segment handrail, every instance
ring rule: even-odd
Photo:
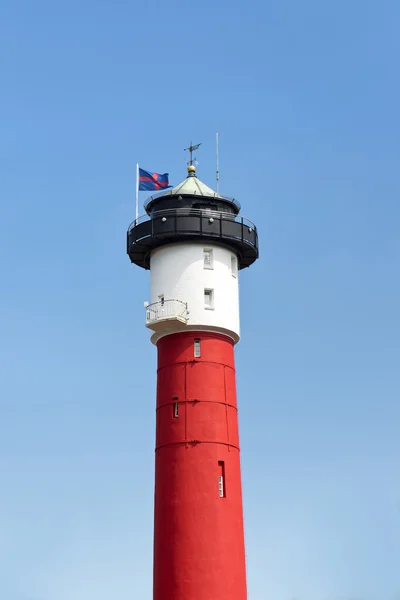
[[[173,196],[177,195],[186,196],[198,196],[207,199],[221,200],[229,203],[236,207],[239,211],[242,208],[238,200],[234,197],[222,195],[216,192],[212,195],[203,196],[200,191],[193,190],[193,191],[189,193],[179,191],[175,193],[172,188],[167,190],[162,190],[148,197],[144,205],[146,210],[153,201],[163,197]]]
[[[176,319],[187,322],[188,318],[188,312],[187,303],[177,299],[170,299],[168,300],[163,300],[150,304],[145,307],[146,311],[146,324],[151,324],[156,322],[165,320]]]
[[[164,306],[174,303],[181,305],[182,309],[187,309],[187,303],[182,301],[178,299],[167,299],[163,300],[160,300],[156,302],[152,303],[149,304],[144,307],[147,309],[151,309],[160,305],[163,307]]]
[[[243,217],[234,215],[233,213],[204,209],[190,208],[172,208],[170,209],[165,209],[154,212],[150,215],[143,215],[139,217],[131,223],[128,229],[128,233],[138,225],[144,222],[156,219],[160,217],[177,216],[197,216],[208,217],[221,220],[230,220],[239,223],[252,229],[256,232],[257,230],[256,226],[249,220]]]

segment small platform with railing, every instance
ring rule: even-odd
[[[163,299],[163,300],[150,304],[145,307],[146,311],[146,326],[153,329],[159,324],[170,321],[176,321],[187,324],[189,316],[187,303],[176,299]]]

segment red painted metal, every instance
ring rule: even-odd
[[[154,564],[154,600],[246,600],[246,577],[237,408],[233,341],[223,335],[200,332],[184,332],[163,337],[158,342],[157,414],[156,437]],[[200,340],[200,358],[194,358],[194,339]],[[223,473],[223,490],[221,498],[220,478]]]

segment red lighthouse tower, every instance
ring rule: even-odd
[[[219,195],[196,178],[195,166],[189,165],[187,179],[173,189],[149,198],[145,206],[147,215],[135,221],[128,230],[127,250],[132,263],[151,271],[150,304],[146,306],[146,325],[152,332],[151,340],[158,350],[155,468],[154,583],[154,600],[247,600],[237,403],[235,379],[234,345],[240,340],[238,271],[251,265],[258,257],[258,242],[256,226],[239,216],[240,206],[235,200]]]

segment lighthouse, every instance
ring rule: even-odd
[[[153,600],[246,600],[246,573],[234,348],[240,337],[239,300],[239,273],[258,259],[258,237],[255,225],[240,215],[240,205],[236,200],[219,194],[200,181],[191,160],[186,179],[175,187],[150,197],[145,204],[146,215],[133,222],[127,232],[127,252],[132,263],[150,271],[150,299],[145,304],[146,327],[151,331],[151,341],[157,348],[157,373],[155,474]]]

